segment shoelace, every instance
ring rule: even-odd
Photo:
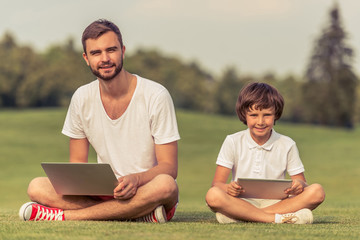
[[[283,223],[296,223],[294,222],[298,221],[298,217],[292,214],[290,215],[283,215],[282,222]]]
[[[61,209],[55,210],[57,209],[49,209],[49,208],[38,205],[37,207],[38,209],[37,213],[34,219],[34,220],[38,221],[47,220],[47,221],[52,220],[62,220],[63,218],[63,212]]]
[[[143,222],[158,222],[155,216],[155,212],[154,211],[149,214],[140,218],[138,221]]]

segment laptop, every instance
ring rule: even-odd
[[[41,165],[57,193],[63,195],[77,195],[100,196],[112,196],[114,188],[117,186],[117,179],[109,164],[101,163],[41,163]]]
[[[283,199],[288,197],[288,195],[284,193],[284,190],[290,188],[292,184],[292,180],[286,179],[263,179],[243,178],[238,178],[237,183],[242,186],[245,192],[240,195],[243,198],[249,198],[272,199]]]

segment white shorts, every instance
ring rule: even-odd
[[[269,206],[273,205],[281,201],[282,200],[274,199],[263,199],[247,198],[240,198],[248,202],[258,208],[265,208]]]

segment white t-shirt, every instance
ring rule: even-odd
[[[77,89],[72,98],[65,121],[62,132],[65,135],[77,139],[87,138],[97,153],[97,161],[100,163],[109,163],[117,177],[145,171],[157,165],[155,153],[155,144],[164,144],[179,140],[180,138],[178,131],[174,106],[170,94],[161,84],[137,76],[137,85],[131,100],[126,110],[120,118],[113,120],[108,116],[103,106],[100,95],[99,83],[98,79]]]
[[[299,156],[299,153],[295,142],[289,137],[276,133],[273,128],[271,136],[269,139],[264,145],[260,146],[251,137],[249,129],[227,136],[222,146],[218,156],[216,164],[227,168],[232,169],[232,181],[240,177],[245,178],[281,179],[284,179],[287,171],[290,176],[304,172],[304,167]]]

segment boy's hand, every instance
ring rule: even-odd
[[[294,179],[292,183],[292,184],[291,188],[285,190],[285,193],[289,195],[297,195],[303,192],[305,187],[307,186],[306,183],[301,180],[297,179]]]
[[[239,185],[238,185],[236,181],[234,181],[229,184],[227,189],[227,193],[232,196],[235,197],[239,196],[240,194],[244,192],[243,188]]]

